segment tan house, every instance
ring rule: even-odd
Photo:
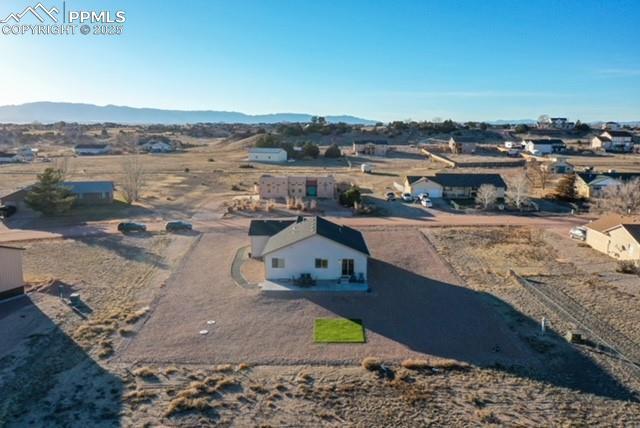
[[[591,142],[591,147],[596,150],[602,150],[610,152],[629,152],[633,151],[633,135],[627,131],[611,130],[605,130],[602,134],[593,138]]]
[[[404,192],[417,196],[423,193],[432,198],[465,199],[475,198],[478,190],[482,185],[493,185],[496,189],[498,198],[504,198],[507,187],[507,185],[499,174],[487,174],[437,173],[432,176],[406,176],[404,180]]]
[[[370,155],[381,156],[386,156],[389,149],[389,146],[387,140],[355,140],[353,143],[353,153],[357,155],[358,154]]]
[[[616,214],[609,214],[585,226],[587,228],[586,241],[591,247],[616,259],[625,260],[640,261],[640,216],[623,216]]]
[[[476,150],[477,142],[473,139],[462,137],[451,137],[448,143],[450,149],[452,153],[457,154],[473,154]]]
[[[24,291],[24,287],[22,265],[22,248],[10,246],[0,245],[0,300],[16,296],[22,294]]]
[[[319,176],[315,177],[307,176],[278,176],[262,175],[256,185],[256,191],[259,195],[260,199],[281,199],[289,197],[335,198],[336,192],[336,182],[334,176]]]

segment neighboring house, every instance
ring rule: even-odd
[[[565,143],[560,139],[524,139],[523,142],[523,146],[526,151],[534,155],[543,155],[552,153],[556,153],[564,151],[566,147]]]
[[[570,129],[573,128],[575,124],[573,122],[569,122],[566,117],[553,117],[551,118],[546,118],[542,121],[538,121],[538,127],[541,128],[566,129]]]
[[[617,214],[609,214],[591,223],[587,224],[586,243],[595,249],[619,260],[631,260],[640,261],[640,216],[621,216]]]
[[[493,185],[497,190],[498,198],[504,198],[507,186],[502,177],[498,174],[458,174],[438,173],[433,176],[405,176],[404,191],[416,196],[422,193],[426,193],[432,198],[466,199],[475,197],[480,186],[484,184]]]
[[[291,224],[268,239],[261,253],[264,261],[266,280],[290,280],[306,274],[317,280],[355,279],[363,282],[367,281],[369,251],[363,235],[358,231],[349,227],[336,224],[319,217],[306,217]]]
[[[173,145],[171,143],[164,141],[158,141],[150,140],[152,141],[147,141],[139,145],[140,149],[147,152],[152,153],[167,153],[172,152],[175,150]]]
[[[39,150],[31,147],[26,146],[18,149],[16,153],[20,161],[25,162],[30,162],[34,160]]]
[[[71,193],[76,197],[76,204],[109,204],[113,202],[114,184],[112,181],[86,181],[84,182],[64,182],[63,185],[70,189]]]
[[[15,153],[12,153],[0,152],[0,163],[16,163],[21,161],[21,159],[19,155]]]
[[[248,160],[256,162],[287,162],[287,153],[285,149],[279,148],[249,148],[248,151]]]
[[[592,149],[601,150],[611,152],[629,152],[633,151],[633,135],[626,131],[622,131],[606,130],[600,135],[593,138],[591,144]]]
[[[452,153],[459,154],[470,154],[475,153],[477,144],[476,140],[470,138],[462,137],[451,137],[448,143],[450,149]]]
[[[292,224],[297,221],[302,221],[302,217],[298,217],[298,220],[252,220],[250,224],[249,234],[251,242],[251,258],[261,258],[263,250],[269,238],[273,236]]]
[[[598,197],[602,196],[605,189],[611,186],[616,186],[631,179],[640,178],[640,173],[619,173],[611,171],[612,172],[603,172],[599,173],[595,172],[581,173],[576,174],[575,188],[578,196],[584,198]]]
[[[0,197],[0,205],[7,206],[14,206],[19,210],[23,209],[27,206],[24,202],[24,198],[28,190],[28,186],[27,188],[20,189],[4,195]]]
[[[17,247],[2,245],[0,243],[0,300],[20,295],[24,292],[24,286],[22,264],[22,253],[23,249]]]
[[[604,130],[609,130],[616,131],[621,129],[622,127],[619,123],[611,121],[604,123],[601,128]]]
[[[106,144],[79,144],[74,147],[75,154],[84,156],[87,155],[105,155],[111,153],[111,149],[110,145]]]
[[[353,143],[353,150],[354,154],[360,154],[380,156],[386,156],[389,150],[388,140],[355,140]]]
[[[565,159],[561,158],[555,158],[548,162],[544,162],[541,164],[541,168],[548,171],[552,172],[554,174],[571,174],[575,171],[575,167]]]
[[[336,182],[334,176],[319,176],[315,177],[307,176],[278,176],[262,175],[256,187],[256,191],[259,195],[260,199],[272,199],[292,197],[306,197],[329,198],[335,198],[336,194]]]

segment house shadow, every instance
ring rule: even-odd
[[[375,206],[378,210],[375,214],[382,217],[399,217],[417,220],[427,220],[433,218],[433,214],[419,204],[414,202],[413,203],[405,202],[399,199],[392,201],[387,201],[381,198],[371,195],[367,195],[362,198],[366,204]]]
[[[113,234],[101,236],[96,236],[78,237],[73,239],[89,246],[96,247],[101,247],[116,254],[124,259],[133,260],[164,269],[168,268],[161,255],[153,252],[146,248],[128,243],[124,238],[146,239],[152,235],[148,232],[142,232],[140,233],[133,233],[125,235],[117,234]]]
[[[307,292],[301,296],[339,317],[362,320],[369,336],[373,333],[405,346],[411,351],[437,357],[467,362],[479,367],[497,369],[517,376],[618,400],[637,400],[637,396],[594,362],[550,329],[542,337],[539,323],[495,296],[422,276],[378,259],[371,259],[369,266],[369,284],[372,292],[364,294],[324,293]]]
[[[0,386],[0,421],[4,421],[9,426],[120,426],[120,414],[122,410],[123,383],[119,377],[107,371],[97,363],[52,320],[33,303],[28,295],[0,303],[0,366],[12,368],[4,373]]]

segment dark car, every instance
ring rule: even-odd
[[[7,218],[11,216],[17,212],[17,208],[15,206],[9,205],[7,206],[0,206],[0,217],[3,218]]]
[[[121,222],[123,223],[119,223],[117,228],[120,232],[124,233],[131,232],[145,232],[147,227],[143,224],[131,222]]]
[[[167,223],[165,229],[167,232],[184,231],[189,231],[193,229],[192,224],[182,221],[172,221]]]

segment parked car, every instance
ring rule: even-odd
[[[0,206],[0,217],[3,218],[7,218],[11,216],[17,212],[17,208],[15,206],[9,205],[7,206]]]
[[[138,223],[130,222],[123,222],[118,224],[117,228],[120,232],[124,233],[133,232],[144,232],[148,229],[146,229],[146,225]]]
[[[430,198],[424,198],[420,199],[420,204],[425,207],[430,208],[433,206],[431,201]]]
[[[421,201],[421,200],[430,198],[428,193],[420,193],[419,195],[418,193],[417,199]]]
[[[394,201],[396,200],[396,196],[395,193],[391,192],[387,192],[385,196],[387,201]]]
[[[406,202],[413,202],[414,200],[414,198],[411,193],[403,193],[402,196],[402,200]]]
[[[166,224],[165,229],[167,232],[184,231],[189,231],[193,229],[192,224],[182,221],[171,221]]]
[[[587,232],[586,228],[583,226],[576,226],[571,229],[569,234],[572,239],[576,239],[578,240],[585,241]]]

